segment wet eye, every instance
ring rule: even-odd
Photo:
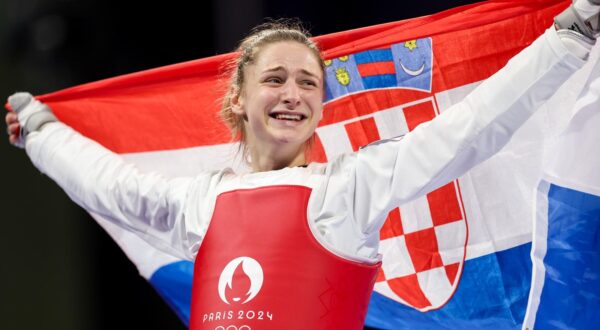
[[[283,79],[279,77],[267,77],[264,81],[264,82],[269,83],[275,84],[279,84],[283,83]]]
[[[316,87],[317,85],[317,83],[315,81],[311,80],[305,80],[301,82],[303,83],[302,84],[306,86]]]

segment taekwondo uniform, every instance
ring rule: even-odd
[[[229,169],[201,174],[195,177],[167,179],[155,173],[142,173],[116,155],[59,122],[48,123],[40,132],[33,132],[27,137],[26,150],[36,167],[56,181],[74,201],[89,211],[96,213],[139,235],[151,244],[176,256],[195,261],[190,329],[362,329],[370,296],[381,260],[378,253],[379,231],[389,211],[401,204],[422,196],[458,177],[502,148],[521,125],[573,73],[583,65],[584,61],[570,53],[552,28],[509,62],[507,66],[481,84],[465,99],[430,122],[421,125],[404,137],[376,142],[354,153],[341,156],[326,164],[314,163],[301,167],[238,175]]]

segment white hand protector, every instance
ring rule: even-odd
[[[573,4],[555,18],[556,25],[561,29],[566,29],[574,31],[594,41],[600,32],[600,0],[574,0]]]
[[[596,38],[600,33],[600,0],[574,0],[573,4],[566,9],[555,18],[555,25],[557,29],[557,33],[565,46],[575,55],[583,60],[587,60],[590,51],[596,40]]]
[[[19,138],[15,145],[22,148],[24,147],[26,137],[30,133],[38,130],[45,124],[50,122],[57,121],[50,108],[37,100],[29,93],[25,92],[20,92],[9,96],[8,101],[12,109],[17,115],[21,129]]]

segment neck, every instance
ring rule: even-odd
[[[291,167],[300,166],[306,164],[306,159],[303,145],[299,149],[295,148],[294,150],[285,150],[285,148],[272,148],[268,149],[264,148],[254,148],[250,147],[251,165],[253,172],[259,172],[277,170],[287,167]]]

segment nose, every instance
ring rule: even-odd
[[[300,105],[301,99],[300,94],[301,92],[299,87],[296,83],[292,81],[288,81],[285,85],[282,91],[282,101],[288,109],[293,109]]]

